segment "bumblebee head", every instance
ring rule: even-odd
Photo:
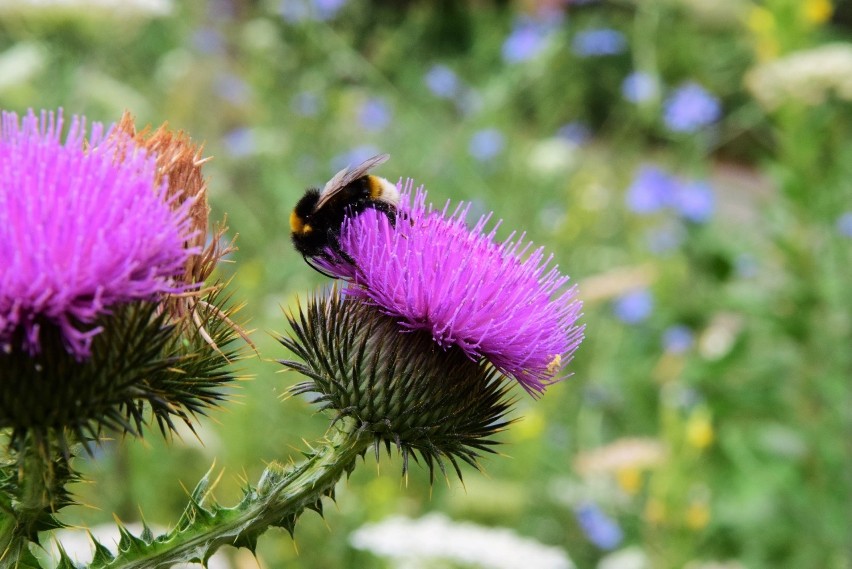
[[[315,188],[310,188],[296,205],[290,215],[290,226],[292,234],[297,235],[308,235],[313,229],[310,223],[311,217],[315,210],[320,194],[319,190]]]

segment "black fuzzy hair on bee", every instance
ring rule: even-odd
[[[308,265],[326,276],[330,276],[311,262],[311,258],[318,257],[333,263],[342,261],[352,262],[351,258],[342,250],[339,241],[341,228],[345,219],[356,215],[370,208],[383,212],[394,222],[399,201],[399,193],[395,185],[380,177],[368,173],[370,169],[387,161],[390,155],[382,154],[370,158],[354,168],[346,168],[338,172],[322,189],[309,188],[297,203],[290,216],[291,239],[296,250],[300,252]]]

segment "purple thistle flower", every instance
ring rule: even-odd
[[[187,287],[174,279],[182,273],[188,256],[199,251],[183,247],[192,234],[187,214],[191,199],[179,207],[165,198],[168,183],[155,184],[156,168],[155,159],[94,123],[87,139],[83,118],[73,117],[64,144],[61,140],[62,114],[42,111],[39,117],[31,111],[19,122],[17,114],[3,112],[0,136],[0,267],[0,344],[8,345],[20,336],[24,348],[38,354],[40,330],[45,324],[58,326],[70,353],[82,360],[88,356],[92,338],[103,330],[93,323],[115,305],[141,300],[156,300],[160,295],[185,291]]]
[[[710,124],[717,121],[721,116],[722,110],[719,100],[697,83],[689,82],[676,89],[664,102],[663,119],[667,128],[674,132],[693,133]]]
[[[616,30],[605,28],[585,30],[577,33],[572,42],[572,50],[577,56],[584,57],[592,57],[612,55],[616,55],[624,52],[627,46],[627,41],[624,35],[620,32]]]
[[[345,290],[348,295],[364,299],[400,320],[401,329],[429,331],[438,345],[446,349],[457,345],[471,359],[485,358],[504,374],[517,380],[531,393],[541,392],[551,383],[561,378],[560,373],[582,340],[584,327],[576,325],[582,303],[575,298],[575,288],[563,288],[569,279],[549,265],[553,255],[546,257],[541,247],[530,252],[531,244],[522,235],[513,241],[515,233],[502,243],[495,242],[497,225],[487,233],[485,229],[491,216],[486,215],[470,230],[464,222],[470,206],[459,205],[451,215],[448,204],[441,212],[426,205],[426,193],[422,187],[413,192],[410,179],[403,189],[397,222],[394,226],[385,215],[371,209],[344,223],[340,245],[355,263],[318,263],[331,273],[351,281]]]

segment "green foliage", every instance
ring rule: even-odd
[[[287,539],[261,538],[255,551],[271,567],[385,567],[387,562],[351,547],[344,537],[366,522],[401,513],[415,517],[431,510],[515,531],[565,550],[580,569],[595,567],[610,554],[576,518],[577,506],[592,502],[621,528],[619,547],[636,546],[653,567],[680,567],[714,560],[751,568],[849,567],[848,528],[852,526],[852,438],[850,242],[843,215],[852,210],[850,102],[834,90],[812,99],[824,79],[804,77],[802,92],[791,88],[799,68],[779,76],[785,99],[775,108],[765,106],[746,80],[757,67],[830,42],[849,43],[850,8],[819,0],[571,2],[539,53],[516,64],[503,59],[503,48],[517,21],[534,16],[535,2],[404,2],[349,0],[332,19],[287,19],[280,14],[287,2],[180,3],[169,17],[117,19],[77,12],[61,19],[0,14],[0,55],[9,71],[25,56],[24,73],[0,81],[0,106],[17,110],[58,106],[109,122],[127,106],[144,121],[183,127],[216,158],[206,166],[215,210],[227,213],[242,247],[227,272],[259,331],[284,327],[277,305],[294,306],[294,297],[326,281],[303,264],[288,242],[287,217],[306,186],[323,184],[349,150],[366,145],[393,157],[377,174],[425,183],[435,204],[464,199],[504,220],[501,237],[517,227],[553,252],[562,269],[578,281],[589,333],[573,364],[574,376],[534,403],[522,397],[507,418],[524,417],[499,436],[510,459],[481,461],[489,477],[465,476],[465,489],[428,485],[429,469],[410,469],[406,488],[393,476],[356,469],[329,527],[310,516],[299,519],[298,549]],[[208,447],[167,448],[158,440],[115,447],[81,467],[100,483],[73,489],[100,512],[64,508],[61,518],[67,524],[110,522],[114,510],[171,524],[186,496],[177,480],[197,480],[215,455],[225,469],[256,480],[263,461],[286,458],[303,437],[314,440],[328,427],[326,414],[308,415],[302,398],[274,398],[302,379],[273,375],[274,363],[257,359],[245,365],[259,379],[243,386],[244,402],[199,431]],[[672,206],[641,214],[624,205],[639,166],[650,163],[681,179],[708,182],[716,207],[702,223],[686,219]],[[721,119],[694,133],[672,133],[664,121],[665,103],[678,85],[695,81],[721,102]],[[619,30],[628,42],[623,53],[583,58],[571,49],[578,32],[601,27]],[[587,471],[594,458],[638,440],[664,449],[663,457],[648,463],[622,461]],[[623,80],[636,70],[656,78],[658,92],[637,104],[623,97]],[[617,311],[626,293],[647,290],[653,304],[642,320],[626,323]],[[486,127],[502,134],[502,149],[489,161],[470,154],[472,136]],[[448,67],[459,80],[450,97],[433,94],[423,79],[436,63]],[[382,128],[361,119],[363,104],[376,98],[384,103],[391,119]],[[258,351],[268,357],[281,349],[272,337],[256,334]],[[216,492],[242,500],[242,488],[226,478]],[[568,141],[559,132],[566,123],[582,134]],[[687,342],[671,344],[672,328],[687,332]]]

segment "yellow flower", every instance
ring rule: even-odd
[[[801,4],[802,16],[805,21],[810,24],[822,24],[829,20],[833,13],[833,6],[830,0],[806,0]]]
[[[688,506],[685,518],[686,524],[690,529],[698,531],[706,527],[710,519],[710,511],[707,502],[703,500],[697,500],[699,501],[694,501]]]
[[[705,409],[699,408],[692,412],[687,420],[686,427],[686,441],[693,447],[700,450],[707,448],[714,441],[714,431],[711,418],[709,412]]]
[[[643,516],[646,522],[657,525],[663,522],[666,518],[666,510],[665,505],[660,501],[652,498],[648,500],[645,507]]]
[[[749,29],[756,35],[765,35],[773,33],[776,27],[776,22],[774,14],[767,8],[755,6],[749,12],[746,24]]]
[[[616,471],[616,479],[621,489],[628,495],[635,495],[640,489],[642,481],[641,473],[640,469],[631,467],[623,468]]]
[[[758,60],[763,61],[774,59],[780,52],[779,44],[776,32],[777,30],[777,23],[774,15],[769,9],[755,6],[749,13],[745,24],[752,33],[754,37],[755,50]]]

